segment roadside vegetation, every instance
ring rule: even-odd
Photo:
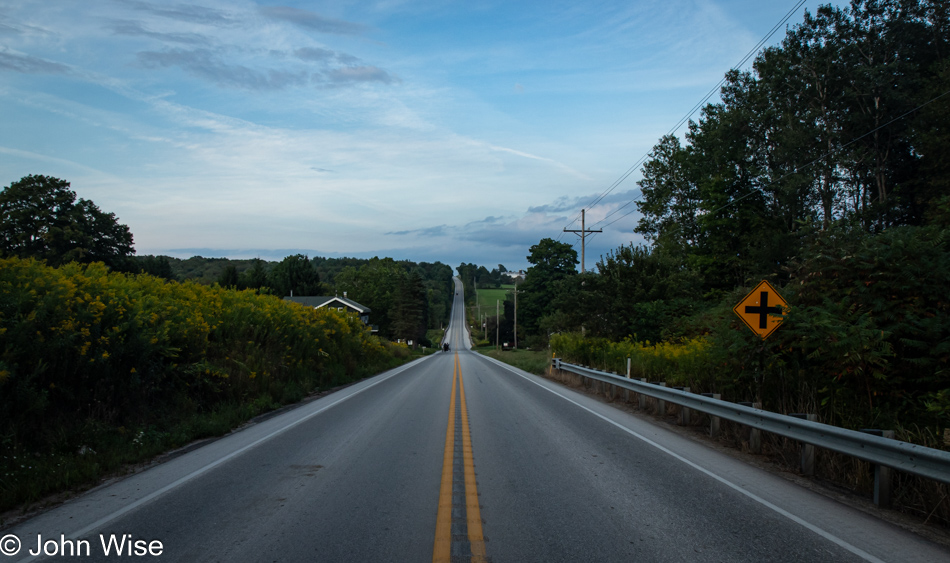
[[[550,357],[550,353],[544,350],[522,350],[524,349],[502,351],[497,349],[492,345],[483,344],[475,347],[475,351],[487,356],[504,362],[517,368],[527,372],[542,375],[546,373],[551,364]]]
[[[239,290],[248,289],[278,296],[345,296],[372,309],[371,319],[380,336],[392,340],[412,341],[419,346],[432,346],[426,335],[427,329],[447,322],[454,290],[452,269],[448,265],[375,257],[370,259],[310,257],[296,253],[277,262],[269,262],[259,259],[242,260],[196,256],[184,260],[165,256],[138,256],[131,259],[129,271],[147,273],[175,281],[192,281],[204,285],[215,285]]]
[[[356,317],[325,309],[315,310],[266,295],[186,282],[171,282],[145,274],[129,275],[111,271],[101,263],[84,265],[73,262],[56,269],[33,259],[8,258],[0,260],[0,497],[0,509],[36,499],[49,492],[88,483],[126,463],[135,462],[201,437],[219,434],[260,413],[300,399],[313,392],[347,383],[397,365],[411,356],[407,346],[380,342]]]

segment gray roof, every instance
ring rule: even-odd
[[[361,313],[370,313],[371,309],[345,297],[333,296],[306,296],[302,297],[295,296],[291,297],[285,297],[282,299],[317,308],[328,306],[335,307],[345,306],[355,310]]]

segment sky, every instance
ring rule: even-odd
[[[77,195],[116,215],[133,233],[137,254],[279,259],[288,255],[373,257],[525,269],[530,247],[546,237],[574,244],[580,256],[580,237],[562,229],[580,229],[579,210],[586,208],[586,228],[604,230],[587,238],[585,268],[619,246],[645,242],[635,233],[638,169],[591,208],[590,204],[611,187],[798,3],[794,0],[457,1],[441,0],[312,1],[0,0],[0,187],[36,173],[68,180]],[[820,4],[810,0],[787,21],[792,26]],[[768,44],[781,42],[783,27]]]

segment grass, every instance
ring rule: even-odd
[[[508,292],[516,286],[512,285],[503,285],[498,289],[479,289],[477,292],[478,300],[478,304],[481,308],[483,313],[494,314],[498,300],[503,304],[499,306],[502,310],[504,302],[509,294]]]
[[[479,353],[501,361],[530,373],[541,375],[545,373],[550,364],[550,353],[548,350],[536,351],[520,350],[503,351],[496,351],[495,346],[484,346],[474,349]]]

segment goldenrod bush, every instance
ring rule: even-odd
[[[293,400],[312,390],[341,383],[385,369],[397,361],[356,317],[325,309],[316,310],[251,291],[236,291],[190,283],[169,282],[147,275],[127,275],[111,272],[103,264],[70,264],[55,269],[40,261],[11,258],[0,260],[0,454],[0,464],[26,452],[72,451],[90,439],[89,428],[160,428],[187,415],[211,411],[225,403],[268,405]]]
[[[590,366],[596,369],[626,374],[627,358],[631,358],[631,377],[639,379],[645,378],[651,381],[665,381],[672,386],[688,386],[695,389],[710,385],[712,375],[709,342],[704,338],[700,337],[672,342],[639,342],[629,338],[616,343],[602,338],[588,338],[577,334],[561,333],[551,337],[550,344],[553,354],[569,362]]]

